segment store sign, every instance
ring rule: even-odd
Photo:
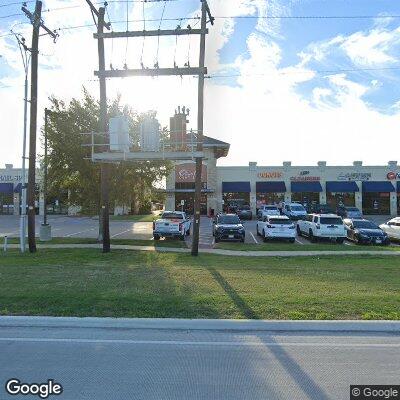
[[[296,176],[290,177],[290,180],[296,182],[301,182],[316,181],[320,181],[321,178],[317,176],[301,175],[300,176]]]
[[[282,178],[283,174],[282,172],[276,171],[267,171],[265,172],[261,172],[257,174],[258,178],[271,179],[277,179]]]
[[[175,181],[178,182],[195,182],[196,172],[196,165],[193,163],[188,163],[184,164],[181,164],[176,166],[175,171]],[[202,182],[206,182],[207,180],[207,167],[204,165],[202,165]]]
[[[371,173],[362,173],[354,172],[350,172],[348,173],[340,173],[338,177],[337,176],[337,180],[342,181],[348,181],[346,180],[353,181],[365,181],[371,179],[372,175]]]
[[[391,180],[400,179],[400,175],[399,171],[398,173],[392,171],[387,174],[387,179]]]
[[[22,175],[0,175],[0,182],[21,182],[22,180]]]

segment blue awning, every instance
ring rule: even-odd
[[[326,184],[326,191],[329,192],[337,192],[341,193],[350,192],[358,192],[359,190],[358,185],[353,181],[345,181],[341,182],[337,181],[327,181]]]
[[[323,190],[320,182],[318,181],[313,181],[311,182],[291,182],[291,192],[295,193],[310,192],[322,192]]]
[[[15,186],[14,191],[14,193],[18,193],[21,194],[22,190],[22,185],[23,184],[19,183]]]
[[[400,181],[397,181],[397,192],[399,192],[400,194]]]
[[[11,183],[0,183],[0,193],[7,194],[13,194],[13,184]]]
[[[222,192],[225,193],[232,193],[243,192],[250,193],[251,191],[250,186],[250,182],[237,181],[235,182],[222,182]]]
[[[388,181],[364,181],[366,182],[362,182],[362,188],[363,192],[395,192],[395,189],[392,183]]]
[[[274,181],[272,182],[256,182],[256,192],[259,193],[282,193],[286,192],[286,187],[285,182],[281,181]]]

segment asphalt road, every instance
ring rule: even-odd
[[[30,399],[32,396],[9,396],[5,391],[4,383],[11,378],[17,378],[24,382],[44,382],[51,378],[63,386],[63,395],[49,397],[73,400],[90,399],[125,400],[129,399],[158,400],[168,399],[195,400],[239,400],[310,399],[314,400],[349,399],[349,384],[398,384],[400,367],[400,336],[395,334],[374,333],[295,333],[256,331],[195,330],[100,327],[19,326],[3,325],[0,329],[0,399]]]

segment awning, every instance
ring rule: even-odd
[[[0,183],[0,193],[7,194],[13,194],[13,183]]]
[[[364,181],[366,182],[362,182],[362,191],[365,192],[395,192],[395,189],[392,183],[388,181]]]
[[[400,194],[400,181],[398,181],[397,184],[397,192],[399,192]]]
[[[354,192],[358,192],[359,190],[358,185],[353,181],[345,181],[341,182],[333,181],[327,181],[326,184],[326,191],[329,192],[337,192],[341,193]]]
[[[285,182],[281,181],[275,181],[273,182],[256,182],[256,192],[259,193],[282,193],[286,192],[286,187]]]
[[[295,193],[310,192],[322,192],[323,190],[320,182],[318,181],[313,181],[311,182],[291,182],[291,192]]]
[[[222,192],[225,193],[232,193],[243,192],[250,193],[251,191],[250,186],[250,182],[247,182],[237,181],[235,182],[222,182]]]
[[[15,186],[14,191],[14,193],[18,193],[21,194],[22,190],[22,185],[23,184],[19,183]]]

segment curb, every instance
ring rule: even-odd
[[[81,318],[77,317],[5,316],[0,316],[0,328],[5,327],[31,327],[54,328],[88,328],[111,329],[145,329],[168,330],[201,330],[224,331],[269,331],[300,332],[381,332],[400,334],[400,321],[332,320],[327,321],[311,320],[262,320],[202,319],[146,318],[105,318],[87,317]]]

